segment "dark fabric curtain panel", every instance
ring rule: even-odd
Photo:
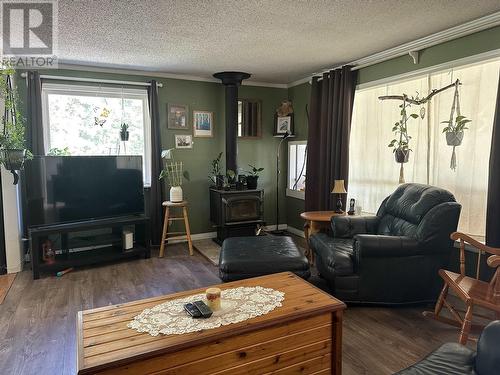
[[[310,109],[307,164],[307,176],[305,196],[305,206],[307,211],[326,210],[331,210],[335,208],[336,197],[332,196],[331,191],[335,179],[343,179],[347,189],[348,183],[349,141],[351,121],[357,75],[357,71],[352,71],[350,66],[348,66],[325,73],[322,80],[317,77],[313,77],[310,101]],[[346,195],[343,199],[344,209],[346,206]]]
[[[28,123],[27,146],[34,155],[45,155],[43,133],[42,111],[41,94],[41,81],[39,72],[35,71],[29,71],[27,74],[27,117]]]
[[[488,196],[487,203],[486,232],[486,245],[494,247],[500,247],[500,79],[497,95],[497,101],[494,120],[492,138],[490,158],[489,169]]]
[[[149,198],[149,209],[151,232],[151,237],[152,245],[159,246],[161,239],[162,217],[162,186],[163,182],[159,181],[158,177],[162,169],[161,154],[160,122],[159,115],[158,88],[157,83],[154,79],[148,89],[148,98],[151,126],[151,186]]]

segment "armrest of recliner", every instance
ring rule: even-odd
[[[333,216],[331,220],[331,226],[333,237],[340,238],[351,238],[358,234],[375,234],[379,223],[380,217],[376,216]]]
[[[419,255],[419,245],[417,240],[409,237],[403,236],[371,235],[362,234],[354,236],[354,242],[353,247],[355,256],[359,259],[369,257],[402,257],[415,255]]]

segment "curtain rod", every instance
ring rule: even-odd
[[[40,75],[40,79],[61,80],[69,81],[84,82],[102,83],[107,84],[128,85],[135,86],[142,86],[146,87],[152,85],[148,82],[125,81],[117,80],[98,79],[90,78],[83,78],[63,76],[47,75]],[[21,77],[26,78],[27,74],[22,72]],[[157,83],[157,87],[163,87],[163,83]]]

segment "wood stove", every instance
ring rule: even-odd
[[[263,216],[263,199],[264,193],[262,189],[250,190],[218,190],[214,188],[210,188],[210,220],[217,228],[217,237],[215,241],[220,244],[228,237],[245,236],[253,236],[259,226],[264,225]]]

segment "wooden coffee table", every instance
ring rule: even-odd
[[[308,211],[300,214],[301,218],[305,220],[306,222],[304,226],[304,233],[306,241],[307,246],[305,254],[311,264],[315,263],[314,262],[314,255],[309,246],[309,238],[310,236],[330,227],[330,221],[333,216],[343,216],[347,214],[344,212],[340,213],[333,211]]]
[[[143,310],[169,300],[203,292],[206,288],[80,312],[77,318],[78,374],[147,374],[160,372],[164,374],[261,374],[275,371],[280,374],[296,373],[321,374],[341,374],[342,315],[345,304],[291,273],[287,272],[218,285],[222,289],[244,286],[258,286],[274,288],[285,293],[283,305],[265,315],[242,322],[204,331],[179,335],[160,335],[155,337],[127,328],[127,323]]]

